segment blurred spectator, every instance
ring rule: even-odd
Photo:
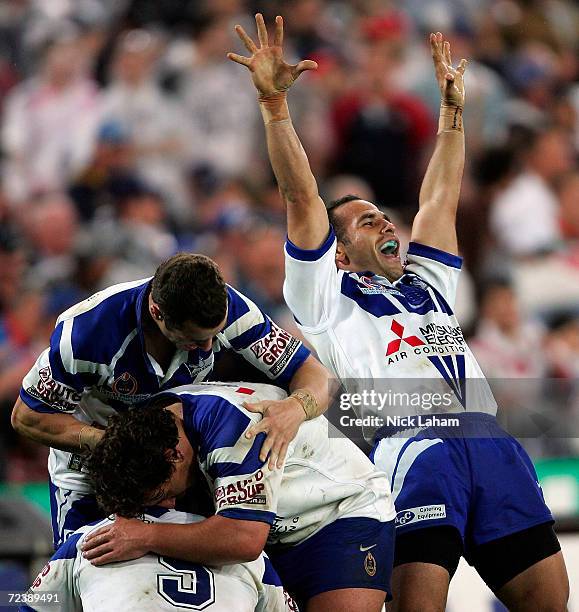
[[[551,321],[547,345],[547,352],[550,370],[550,375],[557,378],[565,378],[577,381],[579,378],[579,315],[563,314]]]
[[[2,142],[7,158],[4,169],[6,192],[11,200],[21,202],[37,191],[60,190],[66,189],[68,183],[89,160],[100,115],[100,96],[94,83],[88,76],[89,60],[78,37],[54,42],[47,48],[40,74],[15,87],[8,98],[2,129]]]
[[[553,181],[572,168],[572,152],[568,135],[558,129],[549,129],[531,136],[528,149],[521,154],[523,158],[523,168],[516,178],[497,196],[492,204],[491,221],[491,229],[499,244],[508,254],[519,256],[538,254],[555,249],[561,237],[558,225],[558,203],[553,188]]]
[[[333,104],[333,121],[337,137],[336,170],[343,173],[356,174],[368,181],[376,195],[377,201],[392,208],[415,210],[418,195],[419,177],[424,169],[419,165],[420,153],[434,134],[432,117],[422,101],[418,98],[402,91],[395,77],[401,60],[401,49],[407,35],[407,25],[402,16],[392,13],[385,16],[375,16],[363,21],[361,25],[362,38],[357,65],[353,67],[347,89]]]
[[[101,208],[111,204],[112,194],[117,182],[134,173],[133,165],[134,151],[127,134],[118,123],[103,123],[99,129],[92,158],[89,163],[73,181],[69,189],[69,193],[74,202],[83,221],[91,221]]]
[[[557,186],[557,191],[559,199],[559,212],[560,230],[562,235],[565,240],[572,241],[579,244],[579,170],[575,170],[562,177]]]
[[[518,378],[538,379],[545,374],[546,368],[543,347],[545,333],[541,327],[522,316],[517,297],[510,282],[501,280],[493,280],[486,285],[481,297],[479,319],[476,335],[472,339],[470,345],[486,377],[503,379]]]
[[[106,123],[118,125],[130,143],[134,158],[134,167],[138,174],[153,187],[163,192],[171,214],[181,222],[191,221],[191,211],[185,194],[184,173],[187,166],[186,149],[191,139],[183,106],[178,101],[162,91],[157,82],[156,65],[163,46],[159,37],[146,30],[133,30],[124,34],[118,43],[112,66],[112,80],[103,95],[103,118]]]
[[[194,165],[210,165],[218,172],[228,176],[240,176],[247,171],[255,153],[257,136],[256,123],[258,109],[252,84],[238,67],[226,58],[227,52],[238,48],[238,41],[234,43],[228,21],[221,18],[208,17],[197,25],[195,34],[194,58],[188,72],[184,74],[179,89],[188,113],[187,120],[191,128],[189,152]]]
[[[34,248],[32,259],[32,265],[27,278],[29,285],[38,288],[47,288],[59,282],[65,282],[69,277],[73,269],[74,257],[73,253],[79,230],[78,217],[72,201],[64,194],[59,192],[54,192],[34,197],[26,203],[27,212],[23,220],[23,230],[30,246]]]

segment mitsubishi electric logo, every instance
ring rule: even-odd
[[[399,351],[403,342],[412,347],[420,346],[426,344],[415,335],[404,336],[404,331],[405,327],[399,323],[394,319],[391,325],[391,330],[397,337],[397,338],[389,342],[387,349],[386,356],[389,356]]]

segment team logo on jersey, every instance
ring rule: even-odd
[[[367,295],[373,295],[389,293],[402,296],[403,294],[395,288],[385,279],[378,277],[371,277],[364,275],[357,276],[356,274],[360,292]]]
[[[367,574],[371,577],[375,576],[377,569],[377,565],[375,557],[373,556],[371,552],[368,552],[365,558],[364,563],[364,567]]]
[[[128,372],[124,372],[114,380],[111,388],[114,393],[122,395],[134,395],[136,392],[138,387],[136,379]]]
[[[31,386],[26,389],[27,393],[36,398],[63,412],[72,412],[76,409],[82,398],[82,393],[54,379],[52,373],[50,366],[46,366],[38,371],[38,380],[35,386]]]
[[[300,346],[300,341],[295,338],[288,332],[282,329],[272,322],[270,333],[253,343],[249,347],[257,359],[264,363],[267,366],[271,366],[269,370],[273,376],[276,376],[285,369],[291,358]]]
[[[214,497],[217,510],[227,506],[243,504],[254,505],[267,505],[267,499],[265,493],[264,472],[261,469],[250,478],[234,481],[230,483],[216,488],[214,493]]]
[[[417,335],[407,334],[404,325],[393,319],[391,325],[391,330],[396,337],[388,342],[386,351],[387,365],[391,365],[407,359],[414,354],[427,357],[451,388],[463,406],[466,406],[466,396],[465,363],[466,343],[460,326],[443,325],[431,323],[424,327],[419,327],[418,331],[424,340]]]
[[[213,367],[214,361],[214,356],[212,351],[209,356],[204,358],[200,358],[197,364],[189,363],[185,363],[184,365],[188,371],[191,378],[195,383],[200,379],[202,380],[207,372]]]
[[[404,336],[404,331],[405,327],[393,319],[391,326],[391,330],[397,337],[397,338],[389,342],[387,349],[386,356],[396,353],[400,350],[402,341],[412,347],[420,346],[425,344],[421,339],[414,335],[410,335]]]

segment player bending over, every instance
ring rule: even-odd
[[[120,468],[125,476],[121,481],[102,479],[95,483],[97,494],[106,509],[108,500],[127,499],[131,501],[130,515],[158,499],[183,493],[191,484],[198,464],[210,487],[216,514],[201,522],[184,526],[147,525],[135,520],[119,520],[109,528],[90,536],[86,542],[86,557],[99,564],[137,557],[150,552],[210,565],[247,561],[257,558],[268,541],[267,551],[287,591],[309,612],[379,612],[390,590],[389,582],[393,556],[394,512],[387,479],[350,440],[339,436],[323,416],[303,424],[289,447],[284,469],[271,470],[259,457],[264,425],[259,416],[242,407],[246,400],[282,400],[286,393],[277,387],[244,383],[225,385],[221,383],[183,386],[158,396],[169,406],[166,411],[156,405],[117,416],[92,454],[93,469],[102,474]],[[247,435],[252,428],[259,433],[253,439]]]
[[[452,433],[441,428],[400,428],[381,432],[372,454],[376,465],[390,476],[397,512],[395,568],[393,574],[393,610],[443,612],[450,581],[463,554],[510,611],[565,611],[568,597],[568,578],[550,512],[545,504],[532,463],[522,447],[496,424],[496,404],[479,366],[465,342],[453,309],[460,266],[455,225],[464,161],[463,112],[465,59],[453,69],[449,46],[440,33],[430,35],[430,45],[441,96],[439,128],[435,149],[422,184],[405,265],[400,261],[400,244],[394,224],[372,203],[351,195],[324,206],[306,155],[291,122],[285,94],[302,71],[316,68],[316,63],[305,60],[292,67],[282,60],[283,21],[277,16],[272,46],[261,14],[256,16],[259,46],[238,25],[236,29],[251,57],[229,54],[229,58],[248,68],[258,93],[271,163],[287,208],[286,279],[283,293],[306,338],[313,344],[321,360],[339,379],[386,381],[404,378],[405,390],[418,391],[426,384],[446,390],[450,402],[444,409],[458,419],[459,427]]]
[[[115,285],[99,292],[61,314],[47,348],[26,376],[12,415],[12,424],[19,433],[51,448],[49,457],[50,497],[55,548],[78,528],[104,516],[96,503],[84,465],[85,454],[99,441],[109,416],[166,388],[204,380],[211,373],[215,355],[231,349],[279,384],[289,387],[292,394],[279,405],[262,405],[256,408],[268,413],[268,436],[264,453],[269,453],[272,465],[280,458],[306,416],[315,417],[327,407],[328,374],[298,339],[279,327],[249,299],[225,283],[216,264],[203,254],[179,253],[160,265],[153,278]]]

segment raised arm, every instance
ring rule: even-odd
[[[255,86],[265,127],[269,157],[283,198],[287,208],[288,238],[301,249],[318,249],[327,237],[329,230],[329,223],[324,203],[319,196],[316,181],[311,171],[306,154],[292,124],[286,97],[288,89],[303,71],[317,69],[317,64],[309,60],[302,61],[295,65],[289,65],[283,59],[283,20],[281,16],[276,16],[274,44],[270,46],[267,31],[262,15],[258,13],[256,19],[259,48],[239,24],[235,29],[252,57],[245,57],[232,53],[227,54],[230,59],[249,68]]]
[[[429,35],[436,76],[441,92],[441,101],[439,127],[434,153],[429,163],[421,188],[419,200],[419,211],[414,220],[411,237],[412,241],[421,243],[456,255],[458,250],[456,232],[456,213],[459,199],[465,156],[465,144],[462,117],[465,97],[463,77],[467,62],[463,58],[455,70],[452,66],[449,42],[444,41],[441,33]]]

